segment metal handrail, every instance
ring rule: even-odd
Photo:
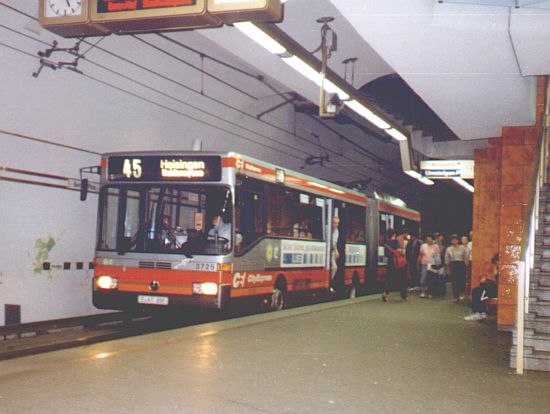
[[[535,235],[538,228],[540,211],[539,213],[540,190],[547,181],[546,168],[548,164],[550,151],[549,147],[550,141],[550,90],[549,79],[547,76],[546,83],[546,92],[545,109],[542,132],[542,138],[538,144],[538,156],[536,160],[532,175],[530,188],[534,189],[530,194],[526,212],[524,217],[519,266],[517,292],[516,319],[516,374],[523,374],[524,350],[524,320],[525,316],[529,311],[529,293],[530,273],[534,265],[535,241]]]

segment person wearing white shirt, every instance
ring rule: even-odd
[[[337,262],[340,256],[338,249],[339,229],[338,229],[340,222],[340,217],[334,216],[332,222],[332,231],[331,254],[331,266],[330,283],[330,287],[331,291],[334,291],[334,279],[337,272],[338,267],[337,266]]]
[[[212,223],[213,227],[209,230],[208,235],[208,240],[217,240],[223,243],[227,243],[226,249],[230,248],[232,232],[231,223],[225,223],[220,215],[217,215],[212,218]]]

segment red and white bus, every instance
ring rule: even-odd
[[[189,152],[134,152],[105,154],[102,158],[93,300],[95,306],[102,309],[165,308],[183,305],[224,309],[229,303],[243,299],[267,299],[273,309],[282,309],[293,294],[336,290],[352,296],[365,285],[367,270],[367,205],[376,204],[362,193],[235,153]],[[339,254],[335,268],[332,258],[333,241]],[[339,217],[337,241],[332,226],[334,217]]]

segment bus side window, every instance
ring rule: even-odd
[[[366,241],[365,236],[365,227],[366,215],[365,208],[363,207],[351,204],[348,204],[346,210],[346,215],[348,224],[346,236],[346,241],[353,243],[362,243]]]
[[[235,248],[237,254],[252,244],[265,235],[263,211],[264,213],[264,208],[263,183],[243,177],[238,183],[236,189],[236,210],[235,214],[236,220],[236,229],[237,239],[242,239]]]
[[[291,236],[292,232],[292,224],[289,210],[292,209],[288,206],[293,203],[288,203],[286,190],[278,185],[268,183],[265,187],[265,203],[266,225],[266,232],[269,236],[286,237]]]

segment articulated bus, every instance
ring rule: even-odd
[[[325,293],[333,291],[352,296],[367,285],[367,255],[378,264],[378,233],[391,225],[398,227],[408,211],[401,209],[381,213],[387,203],[367,198],[364,194],[236,153],[190,152],[134,152],[105,154],[101,159],[99,207],[93,298],[94,306],[103,309],[168,308],[180,305],[224,309],[231,303],[246,299],[257,299],[268,303],[275,310],[284,308],[291,296],[321,291]],[[373,279],[375,288],[377,270],[373,269]]]

